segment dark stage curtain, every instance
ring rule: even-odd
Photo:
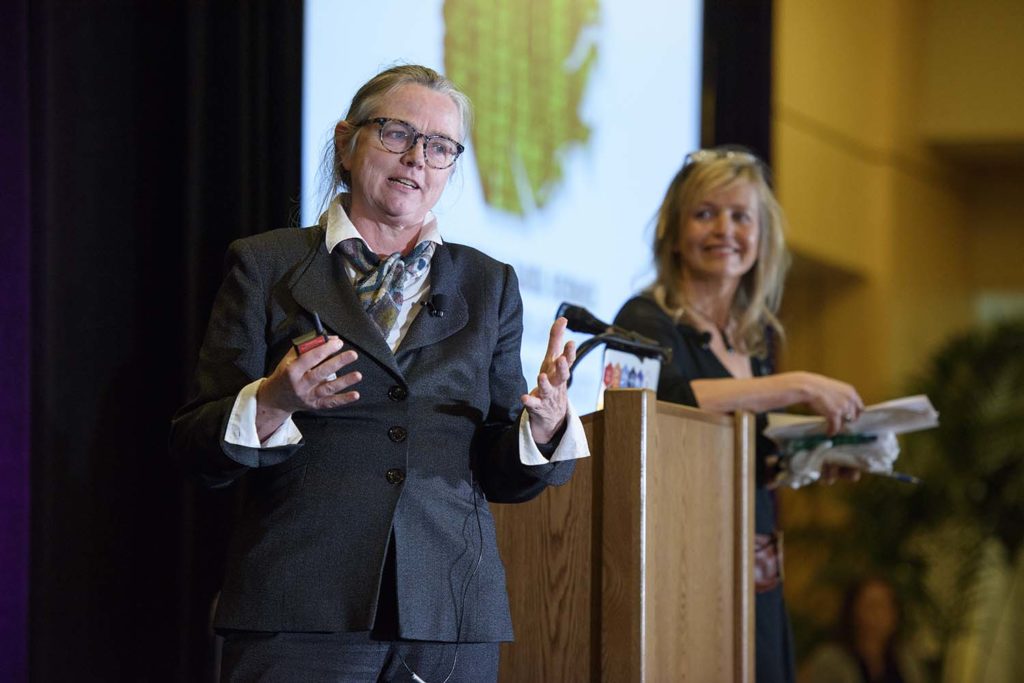
[[[199,340],[221,272],[221,258],[230,239],[290,223],[299,193],[302,3],[289,1],[203,2],[34,0],[28,5],[28,49],[32,315],[31,550],[29,613],[30,680],[37,681],[209,681],[209,611],[220,577],[223,545],[233,509],[232,493],[201,491],[171,465],[166,446],[170,415],[185,399]]]
[[[30,250],[31,238],[29,204],[28,147],[29,112],[27,0],[17,0],[0,5],[0,24],[5,32],[0,44],[0,157],[0,230],[3,234],[0,256],[0,307],[4,330],[0,337],[0,372],[4,385],[0,395],[0,589],[0,680],[21,681],[27,676],[27,648],[29,516],[30,360]]]
[[[724,144],[741,144],[751,149],[771,166],[772,75],[772,0],[705,0],[704,27],[702,114],[702,146],[707,147]]]

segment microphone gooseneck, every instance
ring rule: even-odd
[[[577,332],[591,334],[602,334],[611,330],[612,326],[598,319],[583,307],[563,302],[556,313],[556,317],[565,317],[568,322],[568,329]]]
[[[586,308],[562,302],[555,317],[566,317],[568,330],[595,335],[578,346],[575,361],[570,369],[570,385],[572,380],[571,373],[584,357],[596,347],[603,344],[610,348],[625,351],[641,357],[656,358],[665,362],[671,362],[672,348],[662,346],[659,342],[627,329],[605,323],[593,316]]]

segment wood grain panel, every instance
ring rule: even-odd
[[[653,402],[653,393],[634,390],[605,392],[605,448],[603,452],[603,495],[601,500],[602,538],[601,663],[601,675],[596,680],[619,683],[644,680],[644,573],[646,542],[643,533],[645,506],[646,423]]]
[[[497,526],[499,546],[506,568],[509,596],[516,642],[501,645],[500,680],[504,683],[534,683],[546,681],[589,682],[599,648],[595,640],[597,611],[592,604],[601,592],[592,590],[599,561],[595,561],[593,510],[595,458],[578,461],[572,481],[562,487],[550,488],[533,501],[516,505],[491,505]],[[603,412],[582,417],[592,454],[603,450]]]
[[[721,416],[654,400],[653,391],[623,390],[605,394],[605,410],[583,418],[593,457],[579,463],[571,484],[548,491],[531,503],[514,506],[492,506],[498,523],[499,543],[505,560],[517,642],[502,646],[500,681],[589,681],[627,682],[638,681],[753,681],[753,464],[753,421],[749,415]]]
[[[750,413],[737,413],[735,417],[735,453],[734,502],[736,510],[734,538],[735,558],[734,591],[737,601],[735,605],[734,642],[734,657],[736,669],[734,680],[744,683],[753,683],[755,676],[754,654],[755,622],[754,559],[753,555],[755,531],[754,518],[755,468],[754,464],[755,432],[755,421]]]

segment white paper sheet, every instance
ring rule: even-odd
[[[899,434],[931,428],[938,425],[939,415],[926,395],[917,395],[892,400],[866,407],[857,419],[845,426],[842,432],[853,434],[879,434],[887,432]],[[816,416],[795,415],[786,413],[769,413],[765,435],[777,442],[791,439],[825,434],[827,425],[824,417]]]

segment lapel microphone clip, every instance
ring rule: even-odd
[[[444,317],[447,300],[447,295],[438,293],[439,294],[432,294],[428,301],[424,302],[423,304],[427,309],[430,316],[439,318]]]

